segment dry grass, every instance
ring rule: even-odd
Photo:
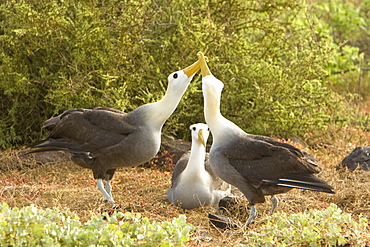
[[[173,217],[183,214],[187,215],[187,221],[195,226],[196,230],[191,237],[190,246],[233,246],[244,241],[242,229],[236,229],[223,231],[210,226],[207,216],[208,212],[215,213],[216,209],[207,207],[194,210],[184,210],[171,206],[166,199],[166,190],[170,185],[171,173],[162,169],[141,168],[119,169],[113,180],[113,195],[120,208],[114,209],[110,205],[102,201],[102,195],[95,186],[91,171],[80,167],[65,159],[59,162],[42,164],[37,163],[34,158],[26,159],[21,150],[8,150],[0,154],[1,170],[0,181],[0,198],[11,206],[23,207],[32,204],[42,208],[57,208],[76,212],[83,221],[89,220],[91,212],[97,214],[107,211],[116,210],[138,212],[152,220],[161,221],[171,221]],[[322,138],[308,141],[313,144],[311,150],[306,150],[315,155],[322,165],[323,171],[319,176],[335,187],[336,194],[332,195],[307,191],[293,190],[283,195],[279,195],[280,203],[276,211],[283,211],[289,213],[305,212],[310,209],[324,209],[331,203],[336,203],[345,213],[350,213],[355,217],[361,214],[370,218],[370,172],[351,172],[344,170],[338,171],[335,166],[357,146],[369,145],[370,139],[370,133],[348,128],[328,131]],[[266,203],[258,205],[258,215],[257,223],[252,225],[251,229],[258,230],[259,225],[258,219],[262,218],[267,215],[270,207],[270,201],[267,199]],[[235,212],[231,215],[234,219],[244,222],[247,216],[242,205],[240,210]],[[335,138],[329,134],[335,132]]]

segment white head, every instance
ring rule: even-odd
[[[213,146],[231,137],[234,136],[229,133],[237,133],[242,131],[239,127],[224,117],[223,116],[220,111],[220,106],[221,96],[224,85],[220,80],[213,76],[210,70],[207,65],[206,59],[201,51],[198,55],[201,64],[202,76],[202,88],[204,100],[204,111],[205,119],[211,130],[213,137]]]
[[[199,123],[198,123],[190,126],[189,128],[191,131],[192,138],[192,142],[198,141],[199,142],[205,147],[206,147],[207,140],[209,136],[209,129],[207,124]]]
[[[220,102],[222,91],[224,86],[223,82],[214,77],[209,69],[206,61],[207,59],[202,52],[198,52],[199,62],[200,60],[200,65],[202,73],[202,90],[204,99],[205,115],[206,120],[209,125],[207,117],[214,115],[221,115],[220,110]]]
[[[210,102],[208,101],[218,100],[218,102],[221,97],[222,91],[224,86],[223,82],[222,82],[211,74],[204,77],[203,76],[202,83],[202,89],[204,100]]]
[[[200,64],[199,60],[186,68],[172,73],[168,77],[168,85],[166,93],[160,101],[144,105],[140,108],[144,109],[145,118],[144,122],[150,123],[150,127],[151,126],[160,131],[165,121],[169,118],[176,108],[182,96],[185,92],[189,84],[196,73],[200,68]]]
[[[182,70],[171,73],[168,77],[168,85],[167,92],[173,92],[177,94],[181,94],[182,95],[198,70],[200,70],[200,62],[198,58],[198,61],[189,66]]]

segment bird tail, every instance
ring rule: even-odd
[[[304,176],[305,177],[300,176],[296,176],[292,177],[289,176],[285,178],[280,178],[277,180],[263,180],[263,183],[268,185],[272,185],[285,187],[301,189],[329,193],[336,193],[333,191],[333,187],[326,183],[325,181],[318,178],[314,176],[308,176],[310,177]]]
[[[26,153],[28,154],[41,152],[56,151],[63,151],[72,153],[75,155],[86,155],[90,156],[93,155],[89,152],[86,152],[76,148],[74,148],[72,144],[67,140],[58,139],[58,140],[53,139],[49,138],[49,139],[36,142],[30,145],[31,148],[34,148]]]
[[[65,148],[63,148],[56,146],[45,146],[44,142],[48,142],[44,140],[45,141],[39,141],[36,143],[31,144],[30,146],[32,149],[27,151],[25,154],[27,155],[35,153],[45,152],[56,151],[63,151],[68,152],[69,150]]]

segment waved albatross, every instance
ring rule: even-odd
[[[200,59],[202,74],[202,88],[204,100],[204,109],[205,119],[209,127],[213,137],[213,142],[209,156],[211,166],[215,173],[224,180],[238,188],[245,195],[251,206],[250,215],[246,223],[246,227],[251,223],[256,215],[256,209],[255,204],[265,202],[265,196],[270,194],[272,203],[271,214],[273,213],[278,203],[278,199],[275,194],[285,193],[294,188],[330,193],[334,193],[333,188],[324,181],[313,174],[320,172],[319,166],[312,161],[299,149],[291,145],[279,142],[269,137],[248,134],[235,124],[224,117],[220,111],[220,105],[221,95],[224,84],[211,74],[204,57],[203,53],[199,52],[198,55]]]
[[[122,167],[130,167],[137,166],[146,162],[153,158],[159,150],[161,141],[161,129],[165,122],[175,110],[181,98],[195,74],[200,68],[199,60],[190,66],[182,70],[172,73],[168,77],[168,85],[166,93],[160,101],[143,105],[128,113],[109,108],[100,107],[92,109],[70,109],[57,116],[50,119],[44,122],[43,127],[51,131],[47,138],[31,146],[36,149],[30,152],[58,151],[59,150],[68,152],[71,156],[71,160],[79,166],[91,169],[98,188],[103,194],[107,201],[112,203],[114,202],[111,191],[112,189],[110,182],[117,168]],[[106,180],[105,187],[102,180]]]
[[[168,200],[174,205],[179,206],[184,209],[192,209],[204,206],[213,206],[218,205],[220,199],[230,193],[230,185],[220,179],[211,169],[206,152],[206,144],[209,134],[209,130],[208,125],[201,123],[190,125],[192,139],[191,150],[183,155],[176,164],[172,177],[172,186],[168,189],[167,194]]]

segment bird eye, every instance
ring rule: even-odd
[[[207,130],[210,131],[209,127]]]
[[[176,73],[174,73],[173,76],[174,79],[178,78],[178,74]]]
[[[193,127],[192,130],[195,131],[196,129],[196,127]]]

